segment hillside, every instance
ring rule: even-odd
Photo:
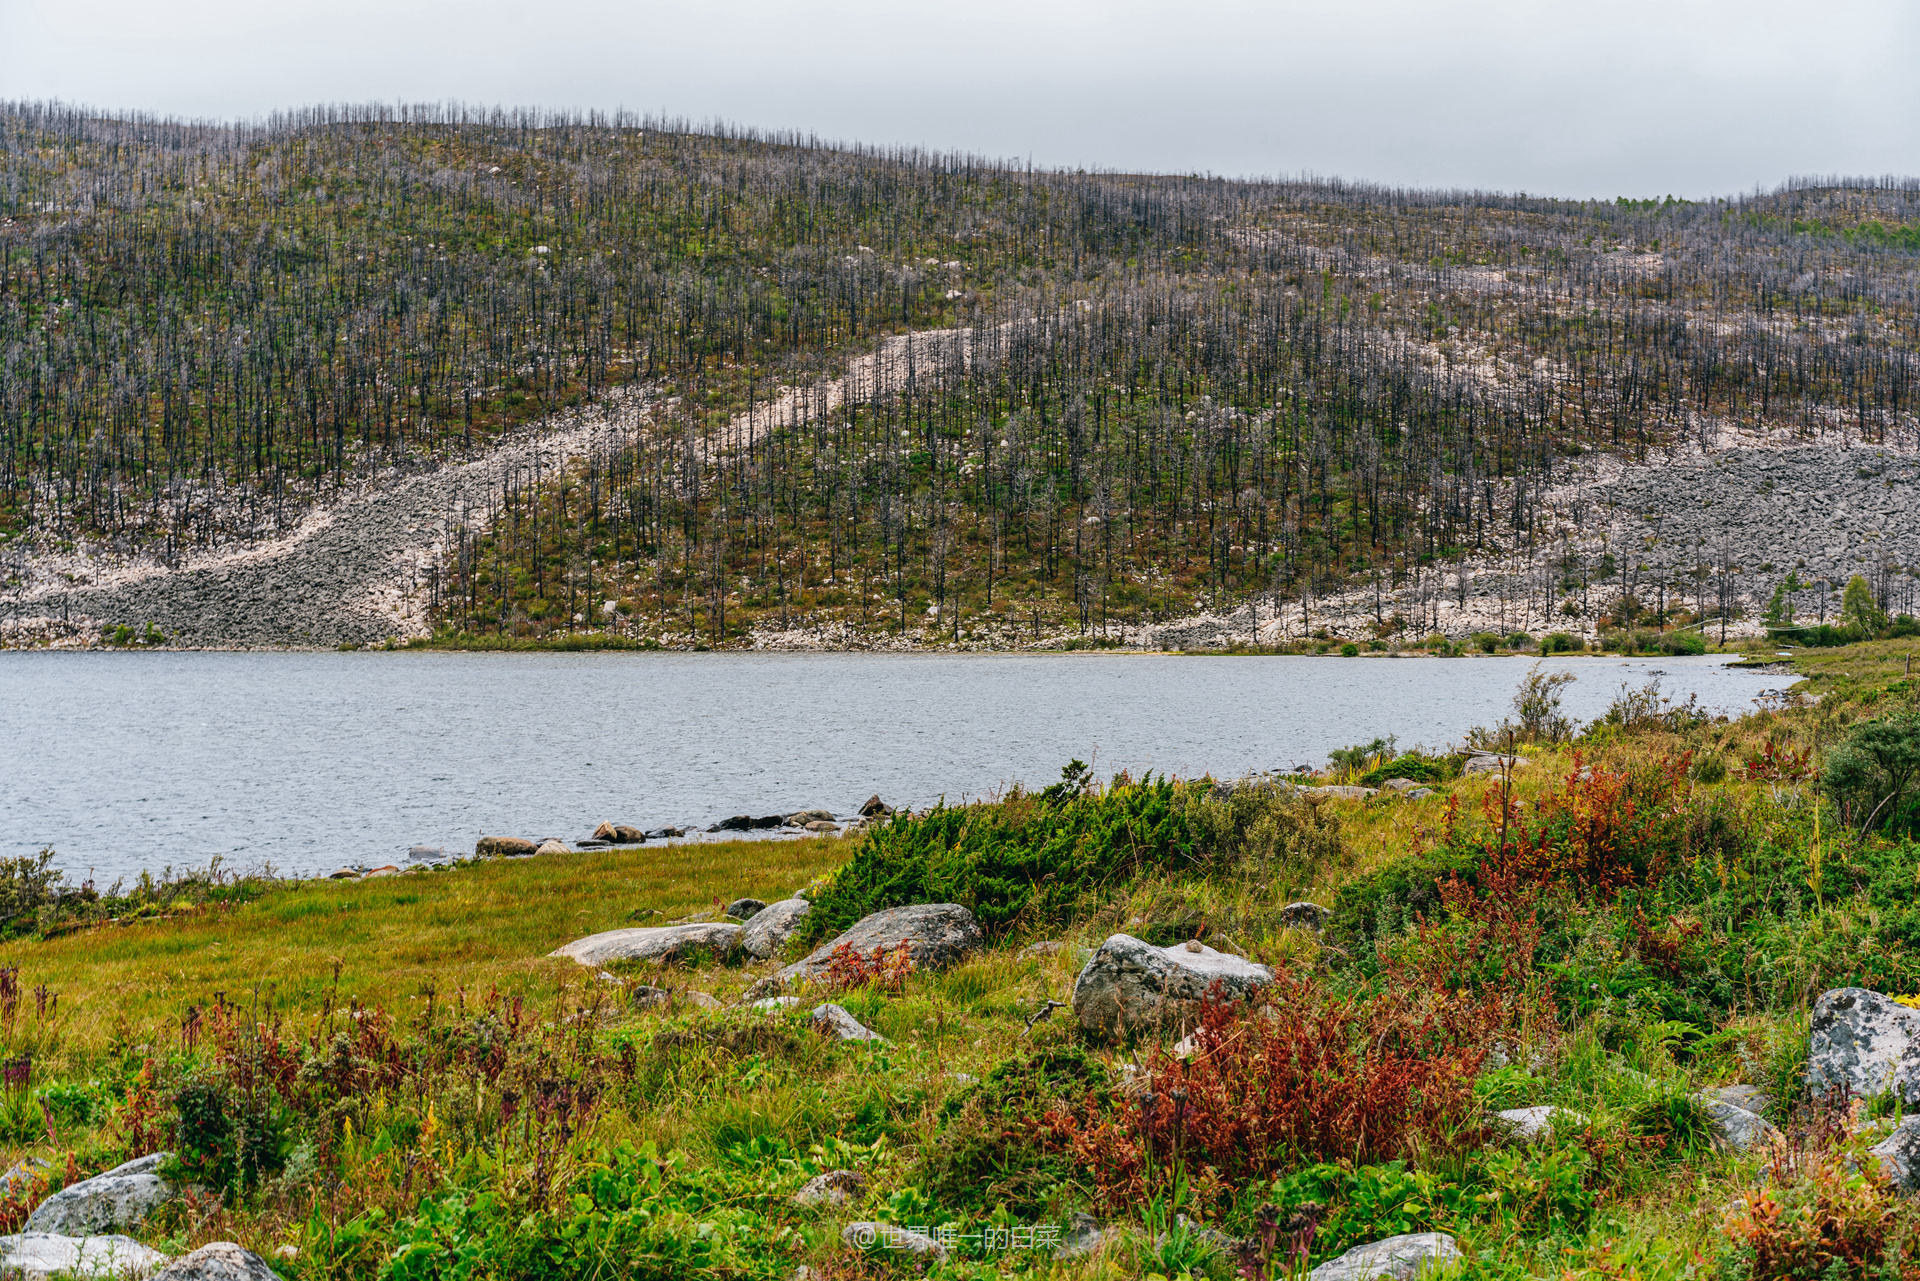
[[[1920,187],[1909,181],[1801,181],[1732,200],[1575,202],[1482,193],[1036,170],[967,156],[862,149],[642,120],[313,110],[246,126],[188,125],[19,105],[0,113],[0,514],[12,636],[76,640],[158,619],[184,643],[360,643],[384,629],[530,642],[590,630],[666,645],[1138,642],[1174,619],[1378,596],[1411,628],[1450,625],[1437,603],[1495,582],[1504,612],[1587,630],[1627,594],[1657,618],[1753,612],[1789,565],[1807,579],[1869,571],[1896,613],[1915,556],[1898,513],[1817,498],[1874,469],[1896,494],[1916,443]],[[168,593],[167,577],[243,548],[266,554],[367,487],[508,448],[624,388],[616,428],[556,467],[493,466],[484,489],[453,492],[379,589],[408,603],[365,615],[366,578],[306,584],[353,621],[286,617],[258,585],[233,598],[276,622],[243,629]],[[1752,508],[1747,462],[1718,465],[1734,447],[1791,457],[1776,493],[1817,485],[1806,507]],[[1889,535],[1866,546],[1800,537],[1809,522],[1864,540],[1882,516]],[[80,575],[150,580],[141,592],[71,591]]]

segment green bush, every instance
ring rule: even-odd
[[[1585,647],[1571,634],[1566,632],[1552,632],[1544,638],[1541,645],[1542,652],[1548,654],[1571,652],[1577,652]]]
[[[1445,782],[1458,776],[1462,758],[1450,756],[1436,756],[1414,751],[1385,762],[1361,775],[1358,781],[1361,786],[1378,788],[1388,779],[1403,778],[1424,784]]]
[[[1341,649],[1341,655],[1348,658],[1359,656],[1360,650],[1357,644],[1350,642],[1342,644]]]
[[[1497,651],[1501,644],[1501,638],[1496,634],[1489,632],[1477,632],[1469,639],[1469,643],[1485,653],[1491,654]]]
[[[1148,871],[1199,870],[1205,859],[1195,847],[1187,804],[1189,785],[1150,777],[1137,783],[1119,779],[1106,789],[1094,789],[1069,765],[1062,783],[1038,793],[1016,792],[1003,801],[937,808],[922,816],[903,815],[872,831],[813,901],[804,936],[810,941],[830,937],[872,912],[913,903],[954,902],[969,908],[992,938],[1019,928],[1037,929],[1067,921],[1101,895]]]
[[[1455,875],[1470,878],[1480,859],[1476,851],[1443,847],[1401,856],[1370,874],[1347,881],[1335,895],[1328,924],[1334,935],[1364,946],[1397,933],[1418,916],[1438,917],[1442,910],[1439,884]]]
[[[1690,631],[1670,631],[1661,635],[1656,646],[1660,653],[1670,655],[1699,655],[1707,653],[1707,642],[1700,632]]]
[[[1002,1205],[1019,1214],[1035,1218],[1048,1208],[1048,1193],[1057,1186],[1076,1182],[1078,1172],[1069,1153],[1043,1148],[1039,1121],[1050,1109],[1086,1104],[1103,1110],[1109,1103],[1107,1070],[1081,1048],[1063,1047],[1005,1060],[942,1106],[939,1134],[924,1156],[923,1183],[942,1208],[990,1209]]]
[[[1862,829],[1877,828],[1890,832],[1912,832],[1920,818],[1913,788],[1920,780],[1920,711],[1910,709],[1853,726],[1826,757],[1821,784],[1848,824]]]

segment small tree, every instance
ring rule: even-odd
[[[1792,594],[1801,587],[1796,571],[1790,571],[1785,579],[1778,584],[1769,602],[1764,621],[1770,627],[1786,627],[1793,625],[1794,617]]]
[[[1910,710],[1854,726],[1827,756],[1821,784],[1834,800],[1843,820],[1863,830],[1878,826],[1891,830],[1912,825],[1907,797],[1920,777],[1920,711]]]
[[[1873,638],[1884,634],[1890,626],[1886,613],[1880,606],[1871,588],[1863,576],[1855,575],[1848,582],[1844,591],[1841,612],[1841,626],[1857,633],[1863,638]]]
[[[1523,680],[1513,699],[1513,709],[1516,722],[1511,727],[1520,738],[1538,742],[1560,742],[1572,736],[1575,723],[1562,711],[1561,690],[1577,679],[1572,672],[1545,673],[1537,662]]]

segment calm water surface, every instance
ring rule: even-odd
[[[820,807],[847,815],[874,792],[896,805],[987,795],[1013,782],[1047,784],[1070,757],[1093,761],[1103,776],[1119,768],[1221,776],[1323,762],[1329,749],[1383,735],[1438,747],[1501,717],[1531,660],[1295,657],[566,654],[479,655],[403,653],[0,653],[0,855],[55,847],[62,868],[106,882],[141,870],[202,865],[212,857],[303,873],[399,859],[416,843],[466,852],[481,833],[584,838],[600,821],[705,826],[723,816]],[[1723,658],[1552,660],[1579,677],[1564,695],[1568,710],[1582,719],[1598,715],[1621,687],[1662,671],[1664,689],[1737,713],[1779,674],[1726,671]]]

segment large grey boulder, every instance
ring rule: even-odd
[[[1726,1148],[1742,1151],[1770,1140],[1779,1133],[1774,1126],[1760,1116],[1721,1097],[1707,1092],[1696,1096],[1714,1129],[1717,1141]]]
[[[747,920],[740,937],[741,946],[752,957],[763,960],[773,958],[796,930],[811,908],[811,904],[804,898],[791,898],[766,905]]]
[[[573,959],[583,965],[598,966],[617,961],[645,960],[667,964],[684,962],[699,955],[726,956],[738,946],[742,926],[729,922],[701,922],[681,925],[617,929],[579,939],[553,951],[549,956]]]
[[[150,1281],[283,1281],[264,1258],[232,1242],[215,1242],[201,1247],[175,1261],[153,1277]]]
[[[0,1275],[11,1281],[49,1281],[53,1278],[146,1278],[167,1262],[165,1255],[127,1236],[117,1234],[73,1236],[32,1231],[0,1237]]]
[[[1903,1189],[1910,1190],[1920,1187],[1920,1116],[1904,1120],[1886,1139],[1868,1150],[1877,1161],[1880,1169],[1892,1184]]]
[[[31,1213],[24,1226],[26,1234],[56,1234],[69,1237],[87,1237],[137,1226],[148,1214],[172,1196],[172,1188],[156,1174],[158,1166],[171,1154],[158,1152],[133,1160],[92,1178],[76,1183],[48,1197]]]
[[[1871,1097],[1893,1090],[1906,1102],[1920,1102],[1920,1011],[1900,1004],[1883,995],[1861,988],[1840,988],[1823,993],[1814,1004],[1811,1016],[1807,1080],[1816,1096],[1842,1089],[1857,1097]]]
[[[1163,1028],[1196,1018],[1203,998],[1218,984],[1222,996],[1243,999],[1272,981],[1272,971],[1267,967],[1192,941],[1160,949],[1130,935],[1114,934],[1092,956],[1076,980],[1072,1001],[1075,1015],[1083,1029],[1093,1035],[1117,1035]]]
[[[750,989],[748,996],[766,995],[789,984],[815,979],[827,972],[835,949],[845,946],[858,955],[870,956],[877,951],[890,951],[904,945],[914,970],[944,970],[984,943],[984,933],[968,908],[949,903],[901,906],[869,915],[835,938],[819,946],[806,957],[776,972]]]
[[[1415,1277],[1427,1264],[1460,1258],[1461,1254],[1453,1237],[1446,1233],[1430,1232],[1397,1236],[1355,1247],[1344,1254],[1317,1267],[1309,1275],[1309,1281],[1372,1281],[1376,1278],[1391,1278],[1402,1281]]]

